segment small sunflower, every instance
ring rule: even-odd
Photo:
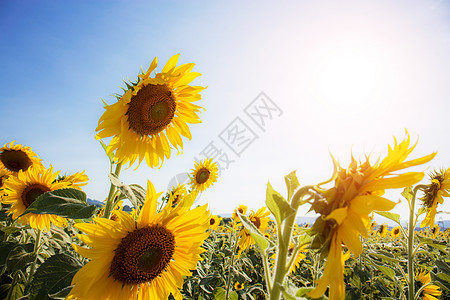
[[[244,287],[245,287],[243,283],[236,282],[234,285],[234,290],[238,291],[244,289]]]
[[[83,186],[84,186],[89,182],[86,182],[90,179],[88,177],[85,173],[85,171],[81,171],[83,172],[78,172],[74,174],[70,175],[58,176],[59,177],[55,180],[59,182],[64,182],[68,184],[68,187],[80,189],[82,185]]]
[[[161,193],[157,194],[152,183],[148,181],[146,200],[136,220],[128,213],[121,211],[114,212],[118,217],[118,222],[103,218],[94,218],[94,224],[80,223],[74,226],[86,234],[77,236],[91,248],[87,249],[74,244],[73,246],[78,253],[91,260],[74,275],[72,282],[74,286],[67,299],[167,299],[171,293],[175,299],[183,299],[179,290],[183,284],[183,276],[189,276],[196,267],[201,253],[205,251],[201,246],[208,236],[209,216],[206,205],[189,210],[190,205],[179,205],[172,209],[170,202],[158,214],[157,209],[157,200]]]
[[[388,226],[385,224],[381,224],[377,230],[377,235],[378,235],[383,238],[384,236],[385,238],[388,232]]]
[[[39,214],[29,213],[23,216],[21,216],[30,205],[41,195],[47,192],[69,187],[67,182],[56,182],[55,180],[59,172],[53,173],[53,168],[46,169],[37,165],[35,165],[27,170],[26,172],[19,170],[17,176],[10,176],[6,181],[4,185],[7,195],[2,199],[2,203],[11,204],[8,214],[12,214],[13,219],[17,218],[20,223],[25,224],[29,223],[32,228],[46,230],[50,229],[50,222],[60,227],[68,225],[66,219],[55,215],[47,214]]]
[[[11,142],[4,145],[4,147],[0,148],[0,169],[5,169],[10,174],[16,175],[20,171],[26,171],[29,167],[33,165],[37,165],[43,167],[42,163],[38,156],[34,153],[30,147],[26,147],[19,144],[14,145],[15,140]]]
[[[243,215],[245,215],[247,211],[247,207],[248,206],[240,204],[242,205],[239,205],[239,207],[235,209],[232,215],[232,218],[237,222],[241,221],[240,220],[238,214],[237,216],[237,212],[238,212]]]
[[[194,190],[203,191],[210,187],[213,183],[217,181],[218,175],[218,169],[217,164],[212,161],[212,158],[211,158],[200,162],[200,163],[196,162],[191,174],[191,184]]]
[[[169,198],[172,202],[172,205],[176,205],[188,194],[185,185],[180,183],[169,192]]]
[[[423,290],[421,291],[420,296],[423,300],[436,300],[439,299],[433,296],[439,296],[443,293],[439,290],[439,286],[430,284],[431,282],[431,278],[430,273],[426,273],[425,269],[420,271],[421,272],[416,272],[415,277],[416,282],[415,283],[415,291],[419,290],[422,286],[425,286]]]
[[[435,223],[431,229],[429,229],[429,233],[434,240],[438,235],[440,231],[440,227],[436,224]]]
[[[268,228],[268,224],[270,220],[269,216],[271,212],[266,211],[266,207],[262,207],[255,213],[253,210],[248,217],[248,220],[251,221],[260,232],[264,232]],[[238,239],[238,245],[240,249],[240,253],[246,249],[250,248],[254,243],[254,241],[250,234],[246,228],[242,226],[242,227],[237,237]]]
[[[9,172],[6,170],[2,168],[0,168],[0,200],[5,193],[3,187],[4,183],[7,179],[9,176]]]
[[[219,217],[215,215],[211,215],[209,222],[210,220],[210,229],[214,231],[218,229],[220,223],[220,219]]]
[[[423,206],[427,209],[427,213],[425,218],[422,222],[420,228],[429,226],[431,228],[434,224],[435,220],[435,216],[437,212],[437,208],[438,204],[443,204],[443,197],[450,197],[450,167],[449,169],[436,172],[430,176],[431,178],[431,182],[429,186],[424,190],[424,195],[421,199],[423,203]]]
[[[177,66],[179,54],[170,58],[160,73],[156,73],[157,58],[154,59],[146,73],[138,76],[137,82],[132,85],[127,84],[128,88],[115,104],[105,106],[105,110],[98,123],[96,139],[112,137],[107,149],[108,156],[114,152],[114,158],[117,162],[133,164],[137,159],[140,164],[144,158],[149,166],[153,168],[162,164],[165,158],[169,158],[171,154],[171,145],[179,151],[183,149],[183,142],[181,136],[191,139],[191,134],[187,124],[200,123],[199,114],[201,107],[192,103],[201,99],[200,92],[206,88],[188,85],[201,74],[197,72],[191,72],[194,66],[193,62]],[[154,79],[149,76],[155,71]]]
[[[290,269],[290,273],[291,273],[295,272],[296,268],[299,268],[300,263],[306,256],[304,253],[308,252],[307,245],[302,245],[304,246],[301,246],[297,253],[297,255]],[[293,254],[294,248],[295,250],[294,244],[290,244],[290,246],[288,250],[288,253],[291,257]]]
[[[400,236],[401,232],[401,229],[398,225],[397,227],[393,228],[391,232],[390,233],[391,237],[394,239],[398,238]]]

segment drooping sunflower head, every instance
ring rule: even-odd
[[[30,205],[41,195],[47,192],[63,188],[67,188],[68,184],[64,182],[56,182],[55,180],[59,172],[53,173],[53,168],[46,169],[37,165],[30,167],[26,172],[20,170],[16,176],[9,176],[5,183],[4,187],[7,192],[5,198],[4,196],[1,203],[12,204],[7,214],[12,214],[13,219],[18,219],[19,222],[25,224],[29,223],[31,227],[37,229],[46,230],[50,229],[50,224],[52,223],[60,227],[68,225],[66,219],[55,215],[47,214],[37,214],[29,213],[23,216],[21,216]]]
[[[57,177],[56,182],[66,182],[68,187],[77,189],[81,190],[81,186],[85,186],[88,182],[86,182],[90,179],[88,177],[85,173],[85,171],[81,171],[83,172],[78,172],[74,174],[70,175],[66,175],[60,176]]]
[[[10,174],[16,175],[19,171],[26,171],[30,166],[35,165],[43,166],[38,156],[34,153],[30,147],[25,147],[19,144],[14,145],[15,140],[11,142],[4,145],[4,147],[0,148],[0,169],[4,169]]]
[[[241,221],[240,220],[239,217],[237,213],[238,212],[243,215],[245,215],[247,211],[247,206],[241,204],[240,206],[233,211],[232,218],[237,222]]]
[[[415,290],[418,291],[422,286],[426,285],[426,287],[421,291],[420,296],[423,300],[428,300],[437,299],[437,298],[433,296],[439,296],[443,293],[439,290],[439,286],[430,284],[431,282],[431,275],[425,270],[421,269],[421,270],[416,272],[415,275]]]
[[[237,282],[235,282],[234,286],[234,290],[238,291],[244,289],[244,287],[245,287],[243,283]]]
[[[203,161],[196,162],[191,174],[191,185],[193,189],[201,192],[213,185],[213,183],[217,181],[218,175],[218,169],[217,164],[212,161],[212,157]]]
[[[92,260],[79,270],[72,280],[74,286],[67,299],[80,299],[84,298],[117,300],[124,299],[167,299],[171,293],[175,299],[183,299],[179,289],[183,286],[183,277],[191,275],[191,270],[195,269],[201,253],[205,251],[201,246],[208,236],[209,216],[206,206],[189,209],[194,200],[188,196],[181,201],[189,201],[173,208],[167,204],[161,211],[157,213],[157,200],[161,193],[156,193],[152,183],[148,181],[146,200],[136,220],[129,214],[119,210],[114,213],[119,217],[117,221],[101,218],[94,218],[94,224],[80,223],[74,226],[87,234],[77,236],[90,247],[89,249],[74,245],[75,250],[82,255]]]
[[[114,104],[105,106],[106,110],[99,121],[96,138],[99,139],[113,137],[107,148],[108,155],[114,153],[114,158],[117,162],[133,164],[137,159],[140,164],[144,158],[150,167],[156,167],[161,165],[165,158],[171,157],[171,145],[179,151],[183,148],[182,136],[191,139],[191,134],[187,124],[201,123],[198,114],[202,108],[192,103],[201,99],[200,92],[206,88],[188,85],[201,74],[196,72],[191,72],[195,64],[190,63],[177,66],[179,54],[171,57],[160,73],[156,73],[157,58],[154,59],[146,73],[139,75],[137,82],[128,84],[124,94]],[[154,77],[150,76],[155,71]]]
[[[437,212],[437,205],[443,203],[443,197],[450,197],[450,168],[445,170],[436,171],[430,175],[430,183],[423,191],[424,195],[420,198],[422,201],[423,206],[426,210],[426,217],[422,222],[420,226],[423,227],[433,227],[435,220],[435,216]]]
[[[391,232],[390,233],[391,237],[394,238],[394,239],[399,237],[401,233],[401,229],[398,225],[397,227],[393,228]]]
[[[220,219],[219,217],[215,215],[211,215],[209,222],[210,220],[210,229],[214,231],[215,230],[217,230],[220,224]]]

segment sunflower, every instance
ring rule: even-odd
[[[237,291],[244,289],[244,287],[245,287],[243,283],[236,282],[234,285],[234,290],[238,290]]]
[[[4,147],[0,148],[0,169],[5,169],[9,174],[16,175],[20,170],[25,171],[31,166],[36,165],[43,167],[41,161],[38,156],[34,153],[30,147],[25,147],[19,144],[14,145],[15,140],[11,142],[4,145]]]
[[[209,222],[210,220],[210,229],[213,230],[213,231],[218,229],[220,223],[220,219],[219,217],[215,215],[211,215]]]
[[[440,227],[436,224],[435,223],[431,229],[429,229],[429,233],[434,240],[438,235],[440,231]]]
[[[410,138],[407,132],[406,137],[399,145],[396,139],[393,147],[389,146],[387,155],[383,160],[379,160],[372,166],[367,156],[364,162],[357,162],[353,157],[349,169],[344,169],[335,161],[335,172],[333,176],[336,185],[329,189],[316,188],[317,192],[322,195],[322,199],[315,200],[324,202],[312,207],[320,215],[311,229],[315,235],[312,245],[312,249],[319,249],[322,257],[327,257],[324,274],[318,281],[317,287],[307,295],[313,298],[319,298],[324,294],[328,286],[330,286],[330,300],[345,299],[345,285],[343,279],[343,275],[345,259],[351,252],[358,257],[362,252],[362,246],[359,236],[368,237],[367,228],[370,222],[369,215],[372,211],[388,211],[395,207],[396,203],[382,197],[384,190],[411,186],[424,178],[424,172],[409,172],[397,175],[397,172],[410,167],[423,164],[433,159],[436,153],[431,154],[420,158],[406,161],[416,145],[410,146]],[[348,251],[344,256],[342,245],[347,245]]]
[[[205,190],[210,187],[213,183],[217,181],[218,175],[218,169],[217,164],[212,161],[212,158],[211,158],[200,162],[200,163],[196,162],[191,174],[191,184],[192,188],[201,192]]]
[[[270,220],[269,216],[271,212],[266,211],[266,207],[261,207],[257,212],[251,211],[250,215],[248,216],[248,220],[252,222],[255,227],[261,232],[264,232],[268,228],[268,224]],[[242,226],[240,231],[238,234],[238,245],[241,252],[250,247],[254,244],[254,241],[250,234],[246,228]]]
[[[176,205],[187,195],[187,191],[185,185],[180,183],[169,192],[169,198],[172,202],[172,205]]]
[[[201,107],[192,103],[201,99],[200,92],[206,88],[188,85],[201,74],[193,71],[194,63],[184,64],[177,67],[179,53],[170,58],[160,73],[155,73],[154,79],[150,76],[157,66],[157,58],[154,59],[146,73],[138,76],[137,82],[132,85],[127,84],[128,88],[115,104],[105,106],[105,110],[98,123],[96,139],[112,137],[107,149],[107,155],[114,153],[115,161],[132,166],[137,159],[140,164],[144,158],[149,166],[153,168],[162,164],[165,158],[169,158],[171,154],[171,145],[179,151],[183,148],[182,136],[191,139],[191,134],[187,124],[200,123],[199,114]]]
[[[420,271],[421,272],[416,272],[415,277],[416,282],[415,283],[415,290],[419,290],[421,287],[425,286],[423,290],[421,291],[420,296],[423,300],[436,300],[439,299],[433,296],[439,296],[443,293],[439,290],[439,286],[435,285],[431,285],[431,278],[430,273],[426,273],[425,269]]]
[[[438,204],[443,204],[443,197],[450,197],[450,167],[449,169],[436,172],[430,176],[431,178],[431,183],[428,187],[424,189],[424,195],[421,199],[425,208],[426,208],[427,212],[425,219],[421,223],[420,227],[433,227],[435,220],[435,216],[437,212],[437,208]]]
[[[23,224],[29,223],[32,228],[45,230],[49,230],[50,226],[50,222],[60,227],[67,226],[67,222],[66,219],[55,215],[47,214],[39,214],[29,213],[23,216],[21,216],[30,205],[41,195],[47,192],[69,187],[67,182],[56,182],[55,180],[59,172],[53,173],[53,168],[46,169],[37,165],[35,165],[25,172],[19,169],[17,176],[11,176],[5,181],[4,186],[7,195],[2,199],[2,203],[11,204],[8,214],[12,214],[13,219],[18,219],[19,222]]]
[[[77,235],[82,241],[92,248],[86,249],[74,244],[73,246],[78,253],[91,260],[77,272],[72,281],[74,286],[67,299],[167,299],[171,293],[175,299],[183,299],[179,290],[183,284],[183,276],[191,275],[191,270],[195,269],[201,253],[205,251],[201,247],[204,241],[208,237],[209,215],[206,205],[190,210],[190,205],[179,205],[174,208],[168,203],[158,214],[157,209],[157,199],[161,193],[156,194],[153,184],[148,180],[146,199],[137,219],[133,219],[131,215],[122,211],[114,212],[118,217],[118,222],[103,218],[94,218],[94,224],[80,223],[74,226],[87,235]]]
[[[232,216],[233,220],[236,220],[234,221],[238,222],[240,221],[239,217],[237,213],[238,212],[243,215],[245,215],[247,211],[247,207],[248,206],[240,204],[242,205],[238,205],[240,206],[234,210]]]
[[[78,172],[74,174],[70,175],[58,176],[59,177],[55,180],[59,182],[64,182],[68,183],[68,187],[80,189],[81,187],[86,185],[89,178],[88,177],[85,173],[85,171],[81,171],[83,172]]]
[[[386,237],[386,236],[388,232],[388,226],[385,224],[381,224],[378,229],[377,232],[377,236],[378,234],[381,238]]]
[[[9,177],[9,173],[6,169],[0,168],[0,200],[5,193],[3,187],[4,183],[7,179]]]
[[[393,228],[391,232],[390,233],[391,237],[394,239],[398,238],[400,236],[401,232],[401,229],[398,225],[397,227]]]

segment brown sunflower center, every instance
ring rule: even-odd
[[[216,222],[217,221],[213,218],[210,218],[210,225],[214,225]]]
[[[47,186],[38,183],[36,184],[32,184],[27,186],[24,190],[21,195],[22,201],[26,208],[28,208],[38,197],[46,192],[51,191]]]
[[[398,235],[400,233],[400,229],[395,229],[394,232],[395,235]]]
[[[132,97],[126,114],[128,117],[129,128],[141,135],[150,135],[158,133],[165,129],[168,124],[170,124],[175,114],[176,108],[176,103],[175,98],[170,88],[165,85],[157,85],[149,84],[144,86],[138,91],[136,95]]]
[[[202,184],[206,182],[209,178],[210,174],[210,172],[207,168],[203,168],[199,170],[196,175],[196,181],[198,184]]]
[[[244,214],[244,210],[241,208],[236,209],[240,212],[238,213]]]
[[[157,225],[148,226],[135,230],[122,239],[115,251],[115,255],[110,267],[110,275],[116,280],[125,284],[137,284],[150,281],[161,274],[170,262],[173,256],[175,248],[175,242],[174,235],[164,227]]]
[[[4,166],[9,170],[14,171],[12,172],[17,172],[21,170],[24,171],[28,169],[32,164],[32,162],[26,153],[20,150],[4,150],[0,155],[0,159]]]
[[[250,219],[252,220],[251,221],[256,227],[257,228],[259,229],[261,224],[260,218],[258,217],[254,217]]]

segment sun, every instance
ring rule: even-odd
[[[383,86],[383,81],[387,72],[386,65],[383,56],[366,44],[358,44],[347,40],[336,45],[330,45],[326,47],[321,55],[321,59],[316,68],[313,87],[316,98],[324,104],[328,109],[335,111],[342,111],[350,109],[365,109],[369,107],[380,97]]]

